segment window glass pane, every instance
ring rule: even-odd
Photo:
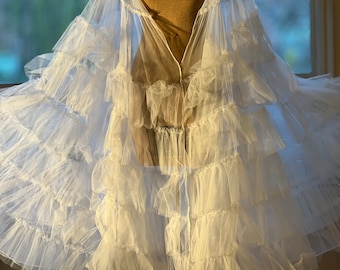
[[[266,30],[275,50],[291,67],[295,73],[302,74],[312,73],[312,61],[311,38],[311,0],[282,0],[278,1],[268,0],[256,0],[259,7],[261,18],[264,24]]]
[[[0,0],[0,83],[13,83],[26,81],[27,79],[24,73],[23,66],[36,55],[51,52],[53,46],[57,41],[72,19],[82,11],[88,0]]]
[[[13,83],[27,81],[22,66],[35,56],[43,53],[50,52],[53,46],[74,17],[79,14],[86,4],[88,0],[0,0],[0,44],[0,83]],[[255,0],[259,6],[262,19],[275,50],[288,62],[296,73],[310,73],[312,68],[311,62],[310,15],[310,0],[283,0],[279,1],[267,0]]]

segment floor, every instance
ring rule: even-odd
[[[319,264],[319,270],[340,270],[340,253],[332,252],[330,252],[325,254]],[[0,270],[11,270],[13,269],[5,265],[0,261]]]
[[[340,270],[340,253],[332,252],[328,252],[330,253],[326,253],[322,258],[322,259],[319,264],[319,270]],[[0,269],[2,270],[1,267]]]

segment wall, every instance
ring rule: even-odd
[[[338,0],[333,0],[333,6],[334,30],[334,72],[335,76],[340,76],[340,15],[340,1]]]

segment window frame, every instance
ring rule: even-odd
[[[309,74],[299,74],[305,77],[316,76],[322,74],[328,74],[334,75],[334,29],[333,6],[333,0],[311,0],[311,35],[312,57],[312,72]]]
[[[10,84],[0,84],[0,92],[2,88],[6,88],[21,84],[22,83],[14,83]]]
[[[333,13],[333,0],[311,0],[311,37],[312,69],[311,73],[305,74],[297,74],[298,76],[305,77],[310,77],[328,73],[334,76],[334,43],[333,32],[334,28],[333,26],[334,22]],[[0,84],[0,89],[13,86],[20,83],[14,82],[11,84]]]

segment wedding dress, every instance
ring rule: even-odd
[[[55,46],[54,53],[35,58],[25,67],[30,81],[0,92],[0,253],[3,259],[29,269],[161,270],[166,269],[189,270],[308,270],[317,269],[316,256],[340,246],[340,93],[338,80],[325,77],[304,80],[298,79],[273,51],[259,19],[254,0],[206,0],[198,12],[186,50],[181,61],[177,61],[169,48],[164,35],[150,13],[140,0],[91,0],[80,16],[75,19]]]

